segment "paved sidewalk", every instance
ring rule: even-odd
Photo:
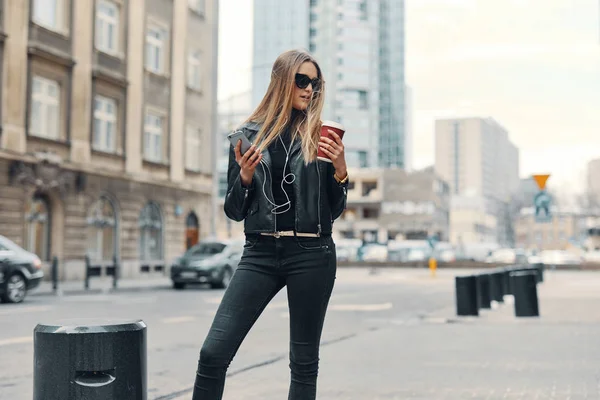
[[[172,288],[172,283],[169,277],[165,276],[158,276],[154,277],[142,277],[138,279],[123,279],[118,281],[116,290],[113,287],[113,282],[111,278],[90,278],[89,287],[87,291],[84,286],[84,281],[67,281],[58,283],[58,295],[69,295],[102,294],[114,292],[127,292],[142,291],[163,290]],[[41,296],[56,295],[53,291],[52,282],[43,280],[37,288],[28,293],[28,296]]]
[[[483,310],[480,317],[457,318],[453,305],[419,318],[393,319],[386,324],[322,348],[318,398],[322,400],[430,399],[434,400],[499,399],[525,400],[546,399],[567,400],[600,399],[600,290],[600,273],[554,272],[546,274],[546,281],[538,286],[541,318],[515,318],[513,303],[500,304],[492,310]],[[275,400],[285,398],[289,380],[287,358],[268,366],[231,377],[227,383],[225,398],[240,400]],[[444,273],[433,285],[452,285],[452,276]]]

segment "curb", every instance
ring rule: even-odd
[[[59,287],[56,293],[52,291],[40,291],[34,290],[27,294],[28,296],[41,297],[58,296],[56,297],[65,296],[90,295],[105,294],[112,294],[151,291],[170,289],[173,288],[167,284],[162,284],[158,285],[139,287],[130,287],[113,289],[112,287],[108,288],[91,288],[87,290],[83,289],[71,289],[63,290]]]

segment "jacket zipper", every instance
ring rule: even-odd
[[[318,236],[321,237],[322,230],[321,223],[321,179],[319,163],[318,161],[315,161],[316,167],[317,168],[318,180],[319,184],[318,185],[318,206],[317,204],[318,212]]]

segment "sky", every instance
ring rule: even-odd
[[[425,167],[434,163],[434,122],[436,118],[471,116],[492,117],[507,129],[511,140],[520,150],[520,175],[525,177],[538,173],[551,173],[548,187],[573,192],[583,191],[587,160],[600,157],[600,0],[406,0],[406,82],[412,88],[413,150],[414,168]],[[252,56],[252,0],[220,0],[219,55],[219,99],[250,91]]]

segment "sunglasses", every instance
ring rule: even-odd
[[[311,84],[313,91],[318,91],[320,89],[321,85],[321,79],[317,77],[312,79],[308,76],[304,74],[298,73],[296,73],[295,78],[295,83],[297,87],[301,89],[305,89],[310,84]]]

